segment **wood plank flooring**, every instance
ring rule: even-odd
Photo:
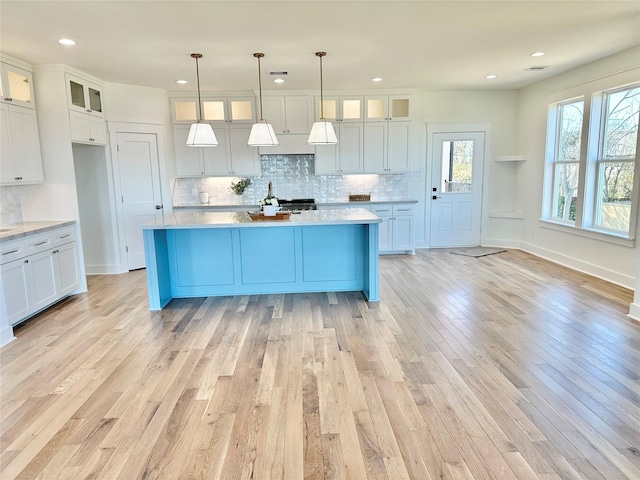
[[[632,292],[517,251],[477,258],[452,255],[446,250],[424,251],[414,256],[381,256],[381,304],[370,308],[358,293],[327,293],[203,298],[173,301],[163,312],[148,312],[145,272],[89,277],[89,293],[70,298],[17,329],[17,340],[0,350],[0,479],[13,479],[437,479],[640,479],[640,326],[626,318]]]

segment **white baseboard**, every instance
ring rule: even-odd
[[[630,306],[628,316],[634,320],[640,322],[640,304],[636,303],[631,303]]]
[[[11,326],[7,326],[1,329],[0,330],[0,347],[2,347],[7,344],[14,340],[15,340],[15,338],[13,334],[13,330]]]
[[[87,275],[107,275],[124,273],[117,264],[103,265],[91,265],[85,264],[85,271]]]
[[[510,240],[502,239],[489,238],[484,240],[481,246],[486,247],[508,248],[513,249],[521,249],[521,242],[519,241]]]
[[[635,278],[628,275],[621,274],[617,272],[562,254],[550,250],[526,243],[522,243],[520,249],[545,259],[601,279],[632,290],[635,290]]]

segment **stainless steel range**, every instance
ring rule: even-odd
[[[287,211],[293,213],[299,213],[304,210],[316,210],[317,206],[314,199],[278,199],[278,201],[282,211]]]

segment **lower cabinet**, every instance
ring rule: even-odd
[[[394,253],[415,253],[414,226],[414,209],[412,204],[377,204],[371,206],[371,211],[380,218],[382,222],[379,226],[379,251],[381,254]]]
[[[11,326],[17,324],[68,295],[80,287],[80,269],[77,245],[72,228],[66,230],[52,231],[48,234],[28,237],[24,240],[2,244],[2,254],[10,257],[13,251],[20,250],[24,256],[1,264],[1,270],[8,321]]]

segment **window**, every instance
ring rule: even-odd
[[[552,218],[566,222],[575,222],[576,203],[578,187],[579,168],[584,102],[580,100],[558,105],[558,127],[554,166],[553,171],[553,197]]]
[[[592,92],[583,96],[560,101],[550,105],[548,126],[547,157],[545,173],[545,203],[543,207],[543,219],[583,230],[587,230],[625,238],[633,238],[635,211],[634,191],[637,187],[637,162],[638,124],[640,116],[640,84]]]
[[[472,187],[473,151],[474,145],[472,140],[461,140],[459,141],[444,141],[442,145],[442,179],[441,192],[472,192]]]
[[[633,193],[634,173],[640,104],[640,87],[604,93],[603,125],[596,163],[597,179],[597,192],[594,225],[599,228],[626,233],[630,229],[631,209],[631,202]]]

